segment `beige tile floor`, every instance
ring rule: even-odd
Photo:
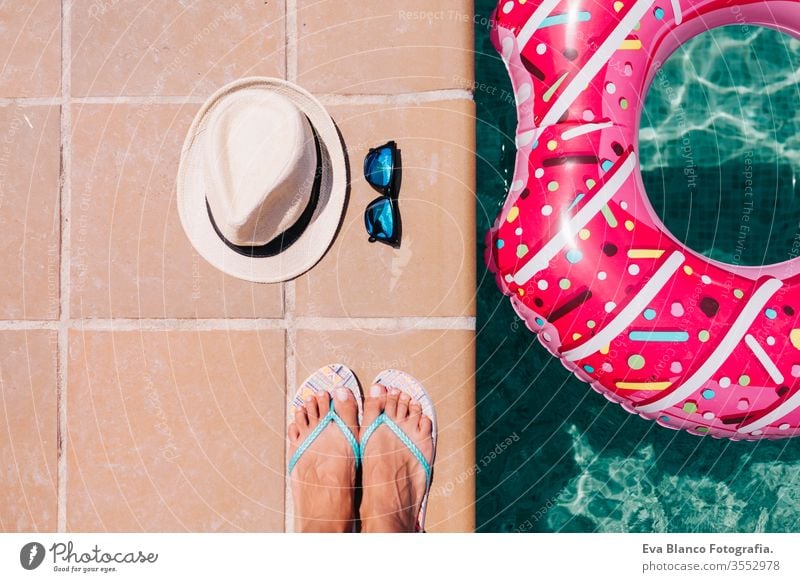
[[[431,531],[468,531],[474,527],[474,448],[475,182],[474,106],[469,92],[472,76],[472,3],[461,0],[438,1],[435,16],[425,0],[342,2],[338,0],[250,0],[174,2],[170,0],[40,0],[35,3],[0,3],[0,119],[0,259],[5,269],[0,296],[0,531],[280,531],[291,527],[291,499],[285,484],[285,404],[298,382],[317,367],[337,360],[351,365],[365,387],[383,367],[400,367],[417,376],[432,393],[440,419],[441,437],[428,524]],[[317,94],[337,121],[347,148],[352,183],[342,229],[327,255],[311,272],[283,285],[254,285],[220,274],[197,256],[181,230],[175,205],[175,177],[181,143],[194,113],[216,87],[245,75],[272,75],[299,82]],[[365,241],[362,208],[376,195],[360,176],[365,151],[389,139],[398,140],[403,156],[402,206],[405,243],[399,251]]]

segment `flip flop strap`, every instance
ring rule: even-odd
[[[348,426],[335,411],[331,401],[329,412],[323,417],[315,428],[300,445],[291,458],[288,465],[288,474],[291,474],[298,461],[307,450],[331,422],[337,425],[347,440],[353,450],[355,458],[356,468],[359,468],[360,458],[360,450],[358,441]]]
[[[373,434],[381,425],[385,425],[392,430],[399,439],[415,457],[423,468],[426,475],[426,488],[430,486],[431,476],[431,468],[430,464],[424,455],[407,434],[390,418],[385,413],[381,413],[369,426],[366,430],[361,440],[360,448],[363,453],[368,441]]]

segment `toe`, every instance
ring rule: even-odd
[[[424,437],[430,436],[432,433],[432,422],[430,418],[426,416],[421,416],[419,423],[419,434]]]
[[[295,408],[294,422],[300,430],[308,428],[309,421],[305,407]]]
[[[402,392],[399,396],[396,416],[397,420],[401,421],[405,420],[408,414],[411,399],[409,394]]]
[[[422,413],[422,408],[420,404],[416,401],[412,400],[409,405],[409,420],[412,426],[418,427],[420,418]]]
[[[401,392],[395,388],[390,388],[387,393],[385,411],[388,416],[392,418],[396,418],[397,414],[398,403]]]
[[[348,426],[355,436],[358,434],[358,407],[353,393],[348,389],[344,387],[339,387],[334,392],[334,408],[337,414]]]
[[[309,396],[305,401],[304,405],[310,422],[311,424],[315,424],[319,419],[319,411],[317,399],[313,396]]]
[[[291,443],[296,444],[300,437],[300,429],[297,424],[293,422],[288,427],[288,435]]]
[[[364,428],[370,425],[383,411],[385,407],[387,394],[385,388],[379,384],[375,384],[369,389],[364,402],[364,415],[362,424]]]
[[[330,402],[331,396],[327,391],[322,391],[316,394],[317,407],[320,418],[321,418],[328,414],[330,406]]]

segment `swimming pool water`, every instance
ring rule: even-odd
[[[568,373],[523,326],[483,265],[483,238],[501,206],[513,171],[515,112],[508,76],[488,37],[488,18],[497,1],[476,0],[476,100],[478,107],[478,233],[479,247],[477,411],[477,522],[479,531],[584,532],[785,532],[800,531],[800,439],[773,442],[737,443],[707,439],[668,430],[624,412]],[[778,33],[751,27],[747,35],[734,28],[714,30],[691,41],[664,65],[662,80],[649,91],[640,136],[643,177],[652,204],[673,234],[699,252],[730,263],[759,264],[786,260],[800,220],[800,199],[795,170],[800,167],[800,100],[797,83],[800,76],[800,44]],[[742,218],[746,172],[751,172],[756,195],[750,234],[744,244],[735,236]],[[696,188],[687,188],[681,150],[688,138],[697,175]]]

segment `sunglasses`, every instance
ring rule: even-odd
[[[400,158],[400,151],[394,141],[390,141],[379,147],[370,149],[364,160],[364,176],[367,182],[375,189],[381,193],[380,197],[374,200],[366,207],[364,216],[365,226],[371,242],[381,242],[395,248],[400,248],[401,232],[401,224],[397,198],[399,189],[401,169]]]

